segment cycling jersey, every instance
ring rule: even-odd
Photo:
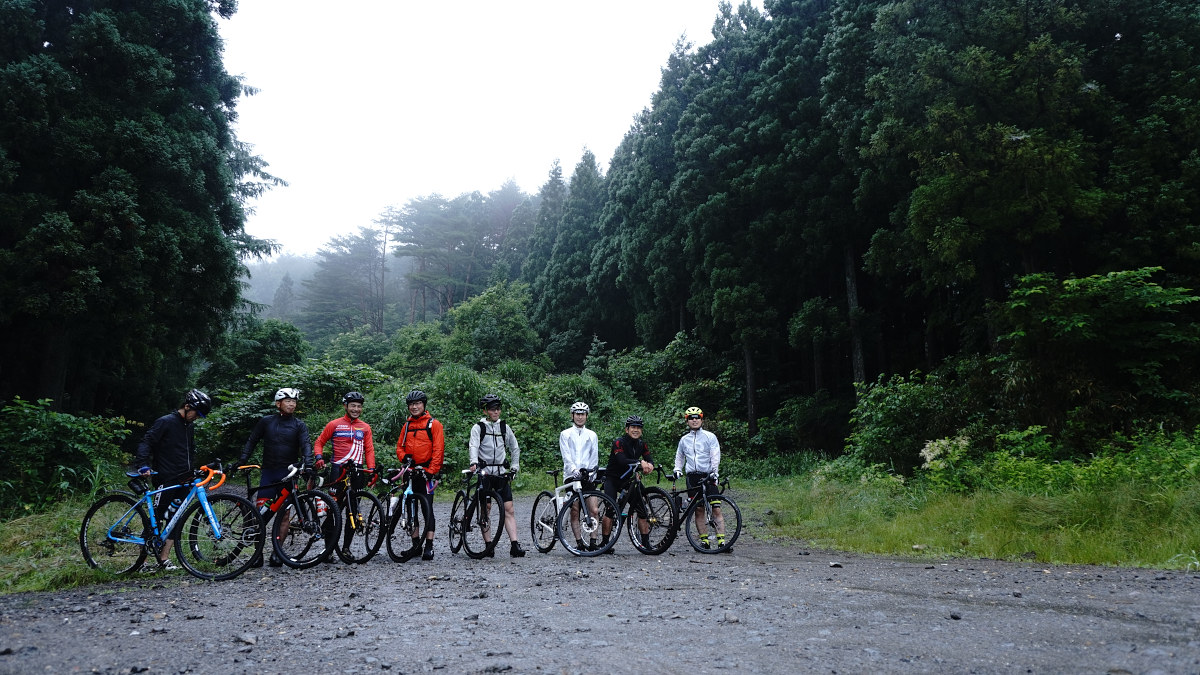
[[[143,437],[134,455],[135,470],[148,465],[159,474],[155,478],[155,485],[163,485],[190,479],[196,464],[196,447],[193,434],[194,426],[177,411],[172,411],[156,420]]]
[[[690,430],[680,439],[677,449],[674,466],[675,473],[693,473],[714,474],[718,473],[721,456],[720,445],[716,435],[701,428]]]
[[[263,449],[261,465],[263,469],[285,469],[289,465],[302,460],[307,467],[312,465],[312,447],[309,440],[309,432],[305,423],[293,415],[274,414],[260,418],[245,445],[239,460],[240,464],[246,464],[259,441],[263,442]]]
[[[585,427],[573,426],[562,431],[559,438],[560,452],[564,463],[563,468],[563,478],[577,476],[581,468],[593,471],[598,467],[598,438],[595,432]]]
[[[416,464],[425,467],[427,473],[431,475],[439,473],[444,461],[444,432],[442,424],[425,411],[419,416],[407,418],[397,443],[396,449],[397,459],[402,462],[405,454],[411,454]]]
[[[356,420],[346,416],[328,422],[314,444],[314,458],[322,459],[325,444],[332,439],[333,443],[332,463],[351,461],[371,469],[375,468],[375,459],[371,427],[360,419]]]
[[[512,429],[501,421],[492,422],[485,417],[472,427],[469,439],[469,464],[503,465],[506,458],[506,449],[511,452],[512,458],[510,466],[513,471],[519,471],[520,449]],[[484,466],[481,471],[486,475],[502,473],[502,466]]]
[[[642,439],[634,439],[628,435],[624,435],[614,440],[606,471],[606,478],[623,481],[633,476],[634,472],[643,460],[652,464],[649,451],[646,442]]]

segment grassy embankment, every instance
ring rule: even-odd
[[[1154,490],[1130,485],[1094,492],[1070,491],[1044,497],[999,492],[960,495],[908,486],[899,489],[875,484],[845,484],[815,481],[807,476],[735,481],[733,491],[743,509],[747,531],[760,538],[773,538],[815,547],[885,555],[930,558],[953,557],[1032,560],[1051,564],[1094,564],[1189,570],[1200,569],[1200,485]],[[77,542],[79,522],[91,499],[64,501],[51,511],[0,523],[0,592],[52,590],[99,582],[106,578],[84,565]],[[533,496],[546,482],[533,478],[517,492]],[[517,509],[522,537],[527,538],[527,507]],[[440,499],[452,498],[453,490],[442,490]]]

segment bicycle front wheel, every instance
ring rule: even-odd
[[[538,552],[547,553],[551,551],[557,538],[557,512],[554,492],[542,491],[535,500],[531,515],[531,539]]]
[[[338,556],[347,564],[360,564],[368,562],[379,550],[383,544],[386,524],[382,506],[374,494],[363,490],[356,490],[353,500],[347,499],[347,507],[342,510],[342,534],[341,541],[336,549]],[[352,511],[348,506],[352,501],[357,503],[357,509]]]
[[[645,517],[631,506],[628,517],[627,530],[630,541],[639,552],[649,555],[658,555],[668,550],[675,538],[677,531],[675,524],[676,514],[670,497],[666,491],[656,487],[646,487],[643,492]],[[647,532],[642,532],[643,526]]]
[[[144,543],[133,543],[132,539],[144,542],[149,535],[150,525],[148,516],[135,498],[124,494],[114,494],[103,497],[90,507],[83,519],[79,535],[79,542],[84,559],[90,567],[115,575],[125,574],[137,569],[148,555]]]
[[[709,494],[708,499],[710,507],[706,509],[703,503],[696,504],[694,513],[686,515],[684,525],[687,538],[695,550],[701,553],[721,553],[731,550],[742,530],[742,518],[737,504],[727,497],[717,494]],[[696,521],[695,514],[699,514],[705,526],[705,534],[700,534]]]
[[[322,492],[313,490],[297,494],[294,501],[289,499],[283,509],[276,513],[272,527],[272,541],[274,550],[279,559],[287,566],[298,569],[305,569],[316,565],[332,552],[338,540],[337,536],[340,531],[340,516],[336,503],[332,497]]]
[[[403,562],[402,553],[415,545],[419,545],[424,536],[425,523],[424,506],[416,496],[408,495],[401,498],[398,503],[390,525],[386,544],[389,557],[396,562]]]
[[[182,516],[181,536],[175,541],[175,551],[181,565],[189,572],[200,579],[224,580],[236,577],[246,571],[263,551],[265,527],[261,515],[247,499],[232,494],[218,494],[207,497],[213,516],[211,520],[200,503],[195,501]]]
[[[591,557],[605,553],[614,546],[619,535],[620,516],[617,503],[602,492],[596,491],[583,492],[582,503],[578,493],[573,493],[560,510],[557,521],[557,539],[567,551],[577,556]],[[580,533],[580,540],[576,541],[571,520],[574,506],[579,506],[578,512]],[[610,529],[607,537],[603,531],[608,521]]]
[[[476,492],[475,499],[468,504],[462,521],[463,535],[463,545],[469,558],[479,559],[494,551],[499,535],[504,523],[504,506],[499,494],[492,490]]]
[[[449,520],[449,544],[451,553],[457,553],[463,545],[463,528],[462,523],[466,507],[466,494],[461,490],[456,493]]]

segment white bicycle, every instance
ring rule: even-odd
[[[539,552],[546,553],[551,551],[556,541],[561,542],[564,548],[574,555],[589,557],[603,554],[615,545],[616,539],[615,533],[610,533],[609,541],[604,541],[602,529],[605,516],[612,522],[618,522],[619,512],[616,502],[602,492],[593,490],[584,490],[582,482],[577,480],[556,487],[554,491],[542,490],[535,500],[531,516],[531,540]],[[557,486],[560,470],[547,470],[547,474],[551,476]]]

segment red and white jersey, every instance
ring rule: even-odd
[[[360,419],[356,420],[345,416],[328,422],[314,444],[314,452],[318,458],[322,455],[326,444],[332,439],[333,443],[333,452],[332,461],[339,464],[348,460],[369,468],[375,468],[375,459],[371,427]]]

